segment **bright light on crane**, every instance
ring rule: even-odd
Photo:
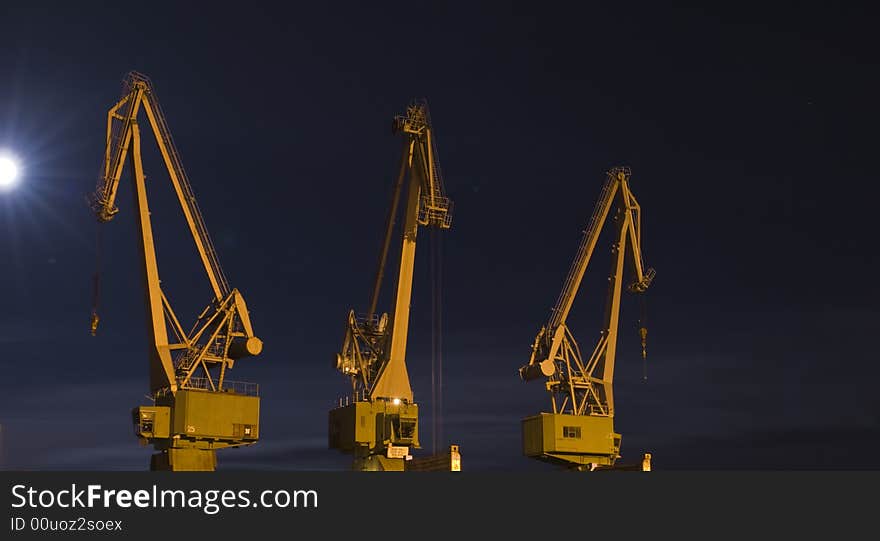
[[[0,155],[0,189],[5,190],[10,189],[16,185],[18,181],[19,168],[16,160],[11,155]]]

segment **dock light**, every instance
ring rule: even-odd
[[[15,159],[8,155],[4,154],[0,156],[0,189],[5,190],[11,189],[17,183],[19,170],[18,165]]]
[[[400,405],[401,401],[399,398],[394,398],[392,401],[393,405],[397,406]]]

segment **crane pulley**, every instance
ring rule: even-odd
[[[631,251],[636,278],[627,288],[633,293],[645,293],[655,277],[655,271],[644,264],[641,249],[641,208],[629,188],[630,170],[623,166],[608,171],[601,193],[548,322],[539,331],[534,341],[529,362],[519,369],[524,382],[543,378],[551,397],[552,411],[524,419],[522,425],[525,455],[582,469],[598,465],[613,465],[619,455],[620,435],[614,432],[613,422],[614,414],[613,383],[625,255]],[[604,324],[596,344],[589,357],[584,357],[566,321],[604,224],[612,212],[616,228],[612,252],[612,261]],[[647,356],[647,329],[643,320],[640,329],[643,359]]]
[[[256,384],[230,381],[226,376],[237,359],[261,354],[263,343],[254,333],[243,295],[228,284],[181,161],[150,79],[139,73],[131,71],[126,78],[122,97],[108,112],[105,156],[101,175],[90,203],[100,223],[110,222],[119,211],[115,202],[125,162],[131,161],[137,214],[140,252],[144,266],[144,288],[146,295],[148,333],[150,337],[150,391],[155,405],[138,407],[132,412],[136,435],[144,441],[152,443],[159,452],[153,456],[152,469],[213,470],[216,463],[215,449],[253,444],[258,440],[259,398]],[[189,331],[185,330],[161,286],[141,153],[141,135],[138,116],[142,109],[145,113],[199,256],[213,296]],[[99,276],[95,274],[95,298],[91,321],[91,333],[95,334],[99,320],[97,309]],[[176,340],[169,340],[169,327]]]

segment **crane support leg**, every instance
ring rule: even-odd
[[[174,391],[177,387],[167,334],[162,305],[159,274],[146,189],[145,177],[141,155],[141,142],[139,128],[137,122],[131,122],[131,133],[133,142],[132,157],[134,175],[133,176],[135,204],[139,211],[136,216],[138,221],[138,230],[142,246],[146,288],[147,323],[149,336],[155,337],[150,346],[150,380],[152,389],[169,386]]]

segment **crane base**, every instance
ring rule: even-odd
[[[215,450],[211,450],[191,448],[170,448],[158,453],[153,454],[151,458],[150,471],[215,471],[217,461]]]
[[[356,457],[353,463],[353,470],[358,471],[405,471],[405,464],[406,460],[402,458],[391,458],[381,455],[374,455],[363,457]]]
[[[453,444],[444,452],[438,454],[421,457],[415,457],[405,463],[405,471],[461,471],[461,457],[458,445]]]

